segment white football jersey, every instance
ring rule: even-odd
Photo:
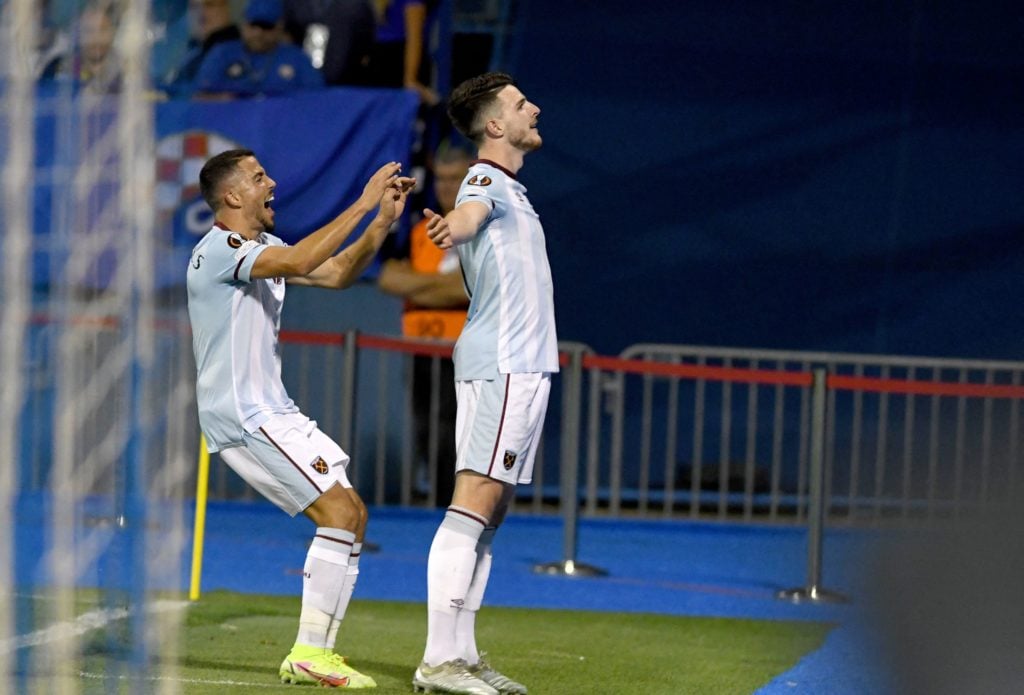
[[[455,378],[459,380],[492,379],[500,373],[558,372],[558,353],[553,301],[553,289],[543,230],[538,216],[526,196],[526,188],[509,172],[493,162],[482,160],[474,162],[460,188],[455,206],[469,201],[485,203],[491,211],[473,239],[457,247],[470,303],[465,326],[455,348]]]
[[[211,452],[241,444],[243,432],[254,432],[272,415],[298,412],[282,383],[278,336],[286,284],[283,278],[251,279],[250,274],[257,257],[270,246],[284,246],[284,241],[265,232],[255,240],[249,240],[216,224],[193,249],[187,274],[188,306],[197,371],[197,396],[200,424]]]

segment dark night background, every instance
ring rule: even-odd
[[[1004,359],[1019,359],[1024,351],[1024,128],[1021,87],[1024,64],[1024,7],[1018,3],[898,2],[620,2],[593,0],[580,5],[532,1],[524,9],[511,70],[528,97],[540,106],[544,148],[528,157],[520,176],[544,222],[555,281],[560,338],[585,342],[606,355],[638,342],[651,342]]]

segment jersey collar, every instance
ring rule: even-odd
[[[517,180],[516,175],[501,165],[489,159],[476,159],[471,162],[471,165],[480,164],[486,164],[494,167],[498,169],[514,180]]]

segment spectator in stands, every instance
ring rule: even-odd
[[[410,153],[410,174],[423,179],[429,153],[440,141],[439,135],[441,124],[445,121],[439,95],[429,84],[431,80],[425,48],[430,10],[434,3],[429,0],[373,0],[377,21],[376,37],[368,66],[366,84],[371,87],[404,88],[417,92],[420,102],[415,129],[416,135]],[[423,204],[419,195],[414,195],[411,202],[415,209]]]
[[[44,0],[39,3],[36,28],[36,44],[30,59],[30,64],[33,77],[38,80],[47,80],[55,77],[62,63],[71,51],[71,40],[67,33],[58,27],[51,19],[50,0]],[[0,10],[0,31],[9,32],[9,24],[13,21],[11,3],[5,3]],[[12,74],[12,65],[5,63],[0,66],[0,75],[8,76]]]
[[[552,375],[559,367],[551,274],[542,226],[517,176],[526,155],[543,144],[536,124],[541,109],[527,99],[506,73],[486,73],[456,86],[448,102],[448,113],[456,129],[475,144],[479,153],[460,189],[455,208],[444,217],[426,209],[428,238],[443,250],[456,245],[471,300],[466,325],[459,338],[454,355],[457,398],[457,470],[454,496],[430,547],[427,565],[428,601],[427,641],[422,661],[412,680],[416,690],[486,694],[527,693],[527,688],[493,669],[477,648],[475,625],[492,566],[492,541],[509,508],[518,484],[530,484],[547,407]]]
[[[405,338],[441,340],[455,343],[465,323],[468,301],[455,248],[441,250],[430,241],[426,233],[427,220],[423,218],[410,232],[407,259],[391,258],[382,265],[378,285],[384,292],[405,298],[402,327]],[[436,481],[433,487],[437,504],[447,505],[454,491],[455,457],[455,421],[456,407],[453,364],[450,358],[441,359],[436,430],[436,470],[429,470],[433,357],[418,355],[413,358],[411,389],[412,393],[416,460],[428,481]],[[433,187],[440,215],[446,214],[454,208],[459,188],[466,175],[472,158],[466,150],[457,148],[440,149],[434,160]]]
[[[222,43],[240,40],[241,34],[233,18],[230,0],[189,0],[189,10],[190,37],[187,51],[181,64],[164,80],[164,90],[172,97],[189,97],[194,83],[203,60],[213,47]]]
[[[122,79],[120,60],[114,45],[118,20],[113,3],[108,0],[95,0],[86,4],[77,19],[74,50],[58,69],[58,78],[72,80],[89,93],[107,94],[119,91]]]
[[[374,0],[377,17],[377,32],[369,63],[368,85],[384,87],[404,87],[416,91],[425,106],[433,106],[439,103],[440,99],[436,91],[427,84],[426,64],[424,60],[427,29],[427,3],[423,0]]]
[[[283,94],[299,90],[321,88],[324,84],[322,76],[312,65],[307,55],[298,47],[284,41],[282,0],[250,0],[245,12],[245,20],[241,28],[242,40],[220,43],[211,49],[200,66],[194,87],[196,96],[230,98],[262,95],[270,96]]]
[[[185,58],[191,46],[192,37],[196,35],[194,15],[190,1],[182,0],[154,0],[150,5],[148,38],[150,43],[149,64],[150,81],[163,91],[164,82],[174,74]]]
[[[284,28],[292,42],[303,47],[315,67],[319,69],[327,85],[340,85],[361,84],[367,81],[365,75],[374,41],[376,20],[370,0],[284,0]]]

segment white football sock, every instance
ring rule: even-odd
[[[333,614],[327,634],[327,649],[333,649],[336,643],[337,633],[344,618],[358,578],[359,570],[359,562],[362,544],[357,542],[353,545],[348,564],[343,586],[339,598],[338,604]]]
[[[434,537],[429,553],[427,570],[428,588],[428,635],[423,659],[427,665],[434,666],[459,657],[455,642],[455,622],[458,611],[465,603],[477,559],[476,547],[487,520],[472,512],[452,506],[448,510]]]
[[[338,605],[345,579],[350,556],[356,537],[351,531],[335,528],[319,527],[307,554],[304,571],[301,615],[296,644],[328,649],[327,637],[332,618]]]
[[[471,583],[467,592],[464,607],[456,614],[455,635],[457,652],[471,665],[479,663],[479,655],[475,639],[475,619],[480,608],[488,580],[492,562],[492,544],[496,527],[487,527],[480,536],[476,549],[476,564]]]

